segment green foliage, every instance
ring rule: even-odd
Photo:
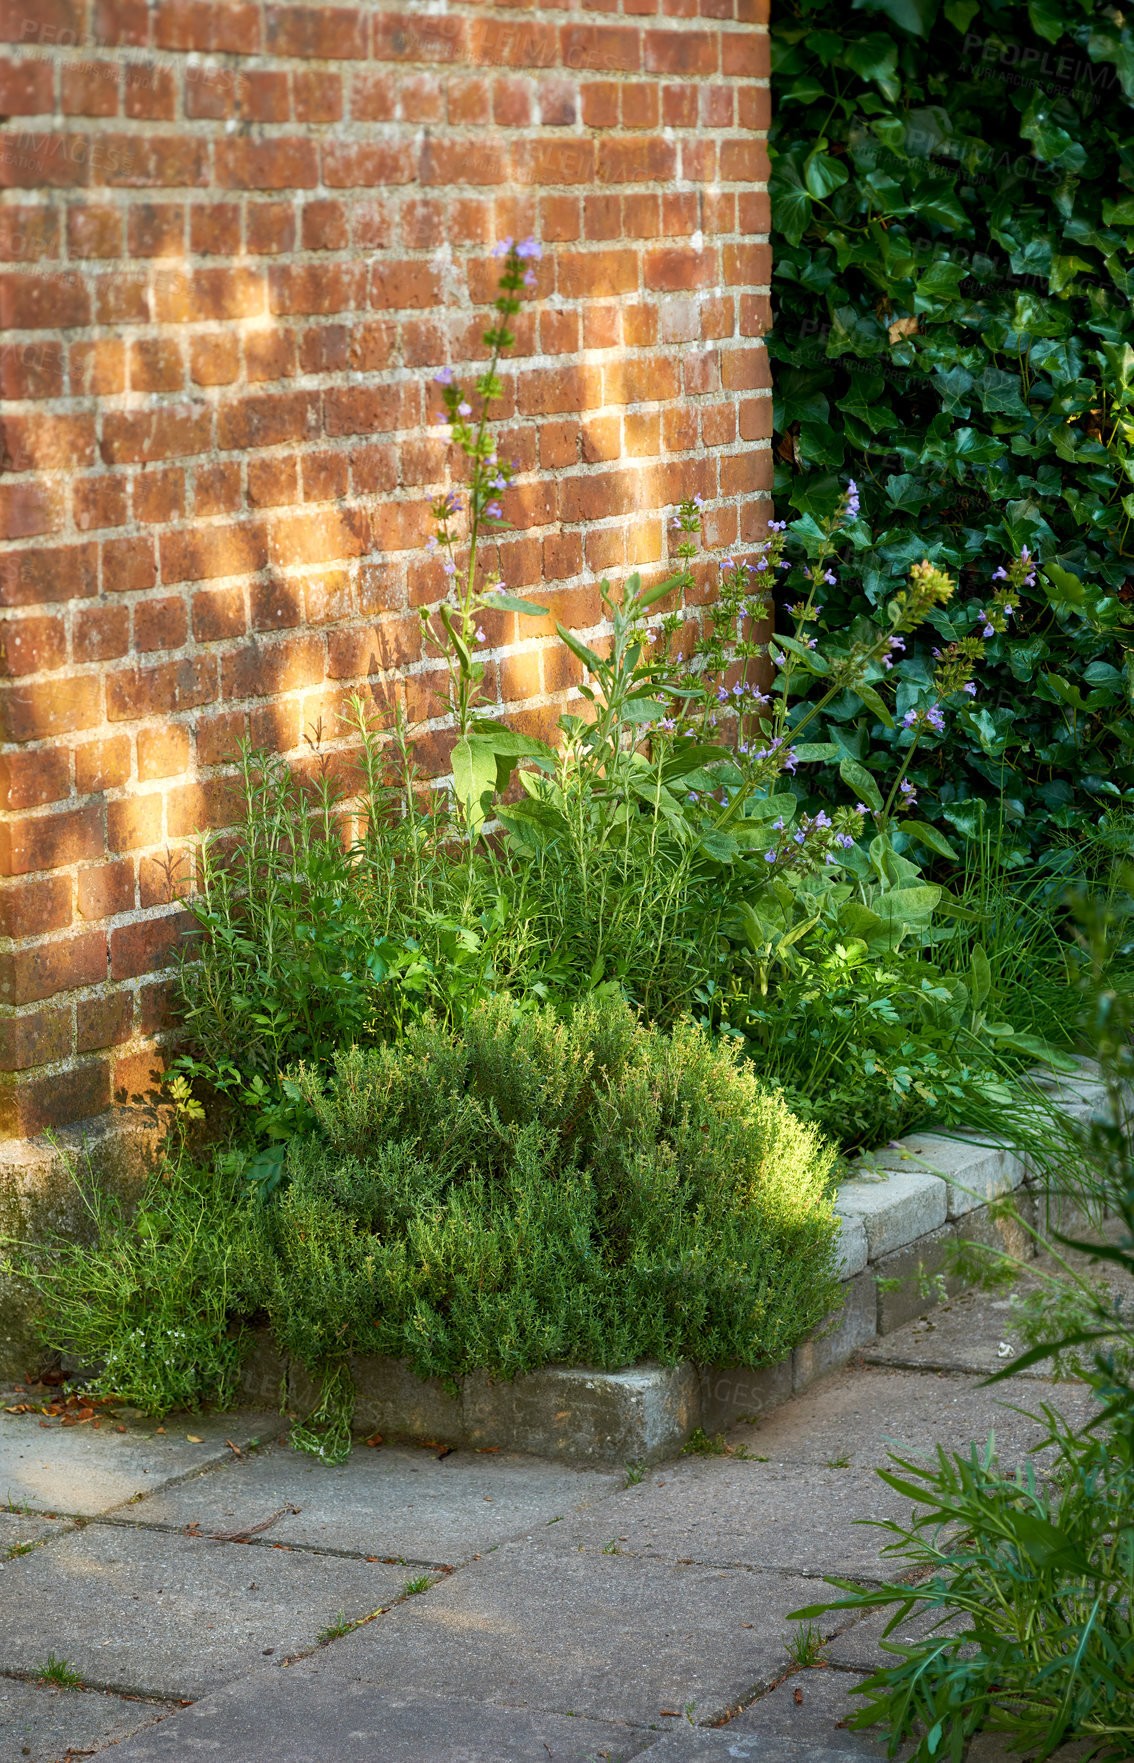
[[[351,1353],[377,1352],[408,1360],[419,1375],[455,1378],[476,1367],[507,1378],[553,1361],[620,1366],[645,1358],[748,1364],[778,1359],[827,1312],[837,1292],[831,1272],[834,1226],[827,1186],[834,1155],[728,1053],[688,1023],[668,1037],[639,1025],[621,1000],[602,995],[583,1003],[563,1022],[549,1010],[522,1015],[504,998],[477,1006],[458,1033],[432,1023],[413,1024],[394,1046],[341,1051],[328,1081],[311,1071],[294,1076],[316,1123],[314,1133],[289,1145],[286,1184],[266,1214],[257,1293],[280,1345],[316,1372],[336,1371]]]
[[[82,1683],[81,1675],[73,1670],[65,1660],[58,1659],[52,1651],[43,1665],[39,1667],[36,1675],[41,1682],[51,1684],[58,1687],[75,1689],[81,1687]]]
[[[204,1404],[231,1405],[251,1338],[235,1319],[250,1312],[245,1276],[258,1226],[246,1187],[207,1171],[184,1157],[150,1177],[132,1219],[119,1200],[95,1188],[85,1192],[89,1241],[56,1240],[18,1252],[17,1270],[40,1298],[39,1326],[45,1347],[71,1355],[87,1373],[85,1387],[91,1396],[116,1396],[157,1417],[174,1408],[196,1410]]]
[[[792,511],[789,554],[806,557],[814,521],[837,504],[841,472],[858,479],[862,511],[825,609],[836,626],[869,612],[923,554],[960,575],[959,600],[931,618],[941,649],[977,636],[1005,554],[1038,557],[1008,619],[987,630],[979,698],[960,708],[943,739],[922,743],[910,775],[934,819],[966,838],[1004,817],[1019,849],[1041,847],[1052,824],[1069,829],[1134,788],[1134,671],[1130,531],[1134,505],[1134,312],[1132,306],[1134,30],[1105,0],[992,0],[981,6],[879,0],[851,11],[831,0],[787,0],[772,22],[776,103],[772,130],[777,494]],[[827,712],[829,737],[860,762],[868,743],[887,782],[908,753],[901,722],[891,731],[863,695],[849,693]],[[930,641],[919,639],[895,666],[899,714],[922,700],[934,672]]]
[[[937,1618],[929,1637],[914,1644],[882,1643],[895,1659],[859,1686],[867,1703],[851,1724],[886,1726],[891,1757],[908,1740],[915,1744],[910,1763],[959,1762],[968,1739],[982,1726],[1012,1734],[1013,1748],[1047,1756],[1066,1740],[1093,1740],[1092,1756],[1126,1759],[1134,1747],[1134,1319],[1111,1286],[1077,1270],[1066,1252],[1134,1277],[1134,1156],[1130,1112],[1132,991],[1112,984],[1115,946],[1125,948],[1132,922],[1129,895],[1116,896],[1082,903],[1081,942],[1087,961],[1078,987],[1089,999],[1088,1020],[1107,1083],[1108,1105],[1102,1117],[1080,1124],[1065,1118],[1063,1155],[1049,1173],[1058,1198],[1064,1170],[1074,1164],[1100,1209],[1116,1220],[1103,1238],[1083,1240],[1056,1231],[1053,1247],[1059,1268],[1025,1318],[1031,1345],[988,1381],[998,1382],[1038,1366],[1072,1365],[1100,1398],[1094,1418],[1078,1434],[1047,1405],[1038,1418],[1048,1459],[1041,1478],[1032,1465],[1010,1475],[997,1463],[993,1441],[967,1457],[938,1450],[935,1463],[919,1463],[894,1456],[881,1478],[918,1507],[908,1524],[883,1523],[895,1538],[884,1550],[901,1564],[895,1581],[864,1590],[837,1579],[848,1598],[795,1613],[800,1617],[893,1608],[888,1636],[915,1612]],[[1012,1269],[1011,1256],[983,1252],[997,1280]]]
[[[959,1762],[966,1742],[981,1727],[1011,1732],[1021,1751],[1039,1747],[1044,1756],[1069,1737],[1097,1738],[1105,1756],[1129,1757],[1134,1728],[1134,1471],[1126,1439],[1075,1436],[1055,1411],[1044,1407],[1045,1443],[1056,1455],[1055,1474],[1040,1479],[1032,1466],[1008,1475],[997,1464],[992,1440],[983,1454],[974,1446],[968,1457],[938,1449],[935,1464],[892,1457],[893,1468],[877,1471],[884,1482],[919,1507],[910,1524],[876,1520],[896,1538],[883,1552],[900,1558],[905,1580],[863,1590],[844,1580],[830,1580],[849,1594],[846,1598],[796,1611],[795,1618],[895,1608],[886,1637],[918,1611],[939,1618],[929,1638],[914,1645],[882,1640],[895,1659],[859,1686],[868,1702],[850,1723],[857,1728],[885,1721],[890,1731],[890,1756],[907,1740],[915,1742],[910,1763]]]

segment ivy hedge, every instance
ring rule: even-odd
[[[938,739],[921,744],[912,774],[926,809],[968,836],[1002,815],[1022,856],[1046,827],[1072,829],[1134,793],[1134,30],[1102,0],[881,0],[780,0],[772,22],[775,118],[771,139],[776,321],[772,335],[777,499],[805,543],[808,521],[833,507],[849,475],[858,481],[862,507],[825,614],[847,624],[880,603],[923,555],[959,574],[960,599],[933,619],[944,644],[979,633],[995,570],[1026,547],[1040,564],[1005,631],[986,640],[979,692]],[[845,753],[885,773],[909,738],[900,714],[933,684],[932,645],[920,645],[900,661],[897,726],[889,730],[850,692],[835,706],[828,732]]]

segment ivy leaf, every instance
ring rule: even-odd
[[[769,185],[774,228],[794,245],[798,246],[811,222],[813,212],[812,199],[804,183],[802,169],[795,156],[776,159]]]
[[[823,200],[848,181],[848,173],[844,165],[817,147],[807,159],[804,171],[804,180],[807,190],[814,199]]]
[[[853,10],[879,11],[888,16],[900,28],[916,36],[926,37],[938,11],[938,0],[853,0]]]
[[[1059,41],[1067,28],[1065,0],[1029,0],[1028,9],[1029,20],[1036,34],[1053,44]],[[974,4],[974,13],[978,8]]]
[[[897,97],[899,89],[894,82],[898,61],[898,48],[896,43],[883,33],[872,33],[865,38],[848,45],[845,55],[846,64],[864,80],[873,80],[881,86],[885,94],[893,99]]]

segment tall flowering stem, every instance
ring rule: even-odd
[[[521,309],[523,295],[536,285],[532,263],[542,255],[534,238],[517,242],[507,237],[495,247],[493,255],[504,260],[494,307],[498,318],[482,337],[491,357],[474,384],[479,416],[450,366],[443,367],[433,378],[440,388],[445,410],[437,420],[448,425],[451,437],[470,464],[464,501],[456,489],[437,499],[430,508],[436,526],[427,548],[440,555],[447,582],[446,596],[434,610],[421,609],[423,632],[444,653],[449,675],[449,708],[462,740],[474,724],[475,705],[483,684],[485,669],[475,652],[487,639],[481,620],[483,612],[504,609],[538,613],[544,609],[503,594],[503,583],[478,584],[478,554],[484,535],[507,528],[501,500],[517,469],[516,462],[501,459],[489,426],[490,405],[503,394],[497,367],[502,353],[516,341],[508,325]]]

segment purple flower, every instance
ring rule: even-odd
[[[497,258],[505,256],[512,250],[514,242],[511,237],[505,237],[498,242],[492,249],[491,255]]]
[[[471,415],[472,406],[466,401],[462,400],[458,406],[458,413],[465,417]]]
[[[825,811],[820,810],[816,816],[813,824],[819,828],[828,828],[832,825],[832,821]]]
[[[944,733],[946,725],[944,715],[939,706],[931,706],[925,713],[927,722],[939,733]]]
[[[857,518],[860,510],[860,504],[858,488],[854,479],[848,481],[848,489],[846,495],[846,516],[851,519]]]
[[[540,259],[542,255],[541,247],[538,241],[530,235],[516,246],[516,254],[521,260]]]
[[[486,504],[484,508],[484,514],[490,518],[497,519],[502,518],[502,509],[500,503],[494,500]]]
[[[676,725],[673,718],[667,717],[661,719],[658,725],[661,729],[667,732],[672,732]]]
[[[907,778],[903,778],[900,783],[899,787],[903,794],[912,796],[915,792],[915,785]]]
[[[447,365],[441,368],[434,376],[434,382],[443,386],[447,386],[453,384],[453,371],[452,367]]]
[[[798,759],[794,749],[789,749],[784,758],[784,768],[794,773],[797,767]]]
[[[768,528],[769,532],[781,532],[786,531],[787,527],[786,521],[768,521]]]
[[[860,802],[855,805],[855,812],[864,817],[868,815],[869,811],[866,805]]]
[[[829,585],[837,585],[837,579],[833,572],[828,569],[823,575],[821,579]]]
[[[970,681],[965,684],[962,689],[966,693],[971,696],[975,696],[978,689],[976,683]]]
[[[729,689],[723,684],[718,687],[717,696],[718,703],[722,704],[728,701],[729,695]]]
[[[799,829],[792,835],[794,842],[798,845],[802,846],[805,842],[806,834],[803,829]]]
[[[769,863],[776,863],[778,853],[775,848],[771,848],[764,853],[764,860]]]
[[[704,497],[699,493],[695,493],[692,499],[692,501],[698,510],[702,509],[704,505]]]
[[[476,633],[476,638],[477,642],[482,643],[486,641],[486,634],[483,628],[478,626]]]
[[[525,288],[531,289],[536,286],[537,279],[533,270],[527,270],[523,276],[522,281]]]
[[[773,830],[781,830],[784,828],[785,824],[783,817],[781,815],[773,824]]]
[[[456,575],[456,566],[452,561],[447,559],[443,566],[443,572],[450,578]]]
[[[841,848],[846,849],[853,848],[855,842],[852,836],[846,833],[836,834],[836,842]]]

